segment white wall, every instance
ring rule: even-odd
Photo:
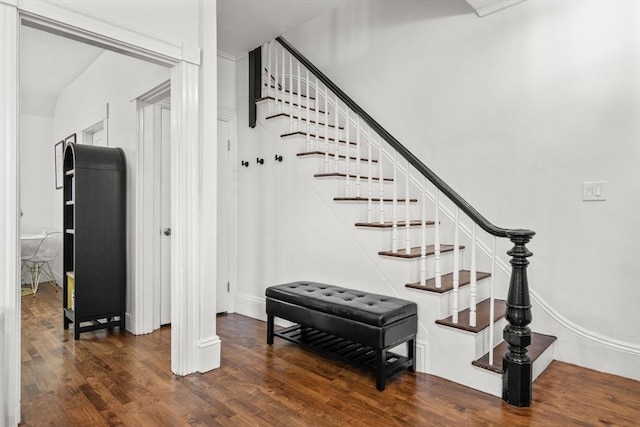
[[[284,36],[358,103],[497,226],[530,228],[538,232],[529,246],[534,253],[529,270],[530,285],[536,296],[533,329],[559,336],[555,358],[640,379],[639,357],[640,245],[640,121],[640,2],[632,1],[551,2],[531,0],[484,18],[478,18],[464,1],[374,0],[366,2],[354,2],[306,24]],[[582,181],[602,180],[607,182],[607,202],[582,202]],[[258,224],[241,226],[240,244],[251,241],[258,247],[264,245]],[[259,269],[250,280],[258,281],[269,268],[271,248],[262,246],[262,255],[254,267]],[[252,163],[248,171],[240,170],[240,183],[261,168],[252,161],[262,148],[254,142],[245,157]],[[251,196],[259,200],[265,197],[261,179],[255,176]],[[251,135],[244,117],[239,117],[240,144]],[[238,88],[245,86],[246,73],[238,63]],[[243,227],[252,227],[252,233],[242,236]],[[238,100],[247,96],[239,92]]]
[[[59,191],[55,191],[54,152],[54,146],[57,141],[53,138],[53,118],[27,114],[21,114],[20,119],[21,130],[20,138],[20,208],[22,213],[20,233],[35,233],[42,228],[55,228],[60,229],[60,224],[53,222],[53,207],[56,202],[62,203]]]
[[[125,153],[127,168],[127,197],[128,283],[133,283],[132,269],[135,264],[131,258],[134,239],[131,229],[135,216],[135,181],[137,158],[137,114],[135,98],[170,78],[170,72],[168,68],[163,67],[112,52],[105,52],[81,75],[59,95],[53,119],[53,134],[55,140],[60,140],[73,133],[77,134],[79,142],[84,128],[91,125],[86,119],[87,115],[95,116],[95,111],[104,111],[108,102],[108,147],[121,147]],[[60,224],[62,220],[62,208],[58,190],[54,199],[54,224]],[[128,313],[130,311],[134,286],[127,286]],[[61,264],[55,267],[61,270]]]
[[[217,85],[218,97],[217,104],[218,108],[230,111],[234,111],[237,109],[236,98],[236,61],[226,56],[217,55],[217,62],[218,76]]]
[[[533,228],[537,233],[529,248],[535,253],[529,271],[531,288],[559,314],[593,333],[636,346],[640,345],[640,311],[636,308],[640,297],[640,179],[640,124],[638,120],[640,109],[640,2],[632,1],[551,2],[531,0],[485,18],[477,18],[463,2],[403,0],[394,3],[374,0],[334,11],[285,36],[334,80],[376,119],[437,172],[481,212],[499,226]],[[583,360],[581,341],[552,322],[537,325],[561,337],[556,357],[616,372],[614,362]],[[607,201],[586,203],[581,200],[582,181],[607,180]],[[640,377],[640,363],[619,373]]]

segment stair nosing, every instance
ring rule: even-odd
[[[405,249],[398,249],[398,252],[386,251],[381,251],[377,254],[381,256],[386,256],[394,258],[411,259],[421,258],[421,247],[411,247],[411,253],[408,255]],[[454,252],[454,245],[440,244],[440,252],[443,253]],[[433,256],[435,253],[435,245],[426,245],[426,252],[427,250],[426,256]],[[460,245],[458,249],[462,250],[466,247]]]
[[[437,293],[439,294],[449,292],[453,290],[453,273],[449,273],[441,276],[442,281],[440,289],[435,287],[435,278],[428,278],[424,286],[417,282],[406,284],[405,287],[418,290]],[[471,271],[463,269],[459,271],[459,287],[468,286],[471,282]],[[476,281],[484,280],[492,276],[490,273],[476,271]]]
[[[443,326],[474,333],[478,333],[487,328],[490,324],[488,317],[488,310],[484,310],[490,303],[489,298],[477,303],[476,308],[477,312],[482,312],[477,317],[477,325],[474,327],[468,325],[469,312],[470,312],[469,308],[463,310],[458,313],[459,317],[458,323],[452,323],[452,316],[442,319],[436,320],[436,323]],[[495,299],[494,323],[506,316],[506,301],[501,299]],[[487,319],[483,319],[485,311],[487,314]]]

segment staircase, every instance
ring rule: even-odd
[[[379,259],[378,265],[393,277],[410,279],[395,284],[402,296],[418,302],[420,323],[425,329],[418,336],[418,370],[443,377],[495,395],[516,406],[531,406],[531,382],[552,362],[554,337],[530,332],[531,314],[526,273],[530,253],[526,247],[534,232],[499,228],[490,223],[376,122],[321,72],[281,37],[253,51],[250,56],[250,73],[255,79],[250,84],[264,123],[271,125],[279,121],[279,137],[297,144],[296,158],[314,163],[312,176],[319,181],[334,181],[336,210],[345,205],[361,210],[353,220],[354,236]],[[507,252],[512,258],[510,269],[496,251],[499,239],[509,239],[514,247]],[[382,239],[371,239],[371,233],[384,234]],[[373,247],[382,240],[384,247]],[[255,111],[249,114],[255,119],[258,115]]]

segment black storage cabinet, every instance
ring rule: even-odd
[[[64,275],[63,299],[64,330],[73,324],[74,338],[78,340],[82,332],[118,326],[121,332],[125,330],[126,260],[126,171],[124,152],[120,149],[70,143],[65,149],[64,162],[63,211],[64,247],[63,255]]]

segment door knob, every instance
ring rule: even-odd
[[[170,236],[171,234],[171,228],[166,228],[163,230],[163,234],[166,236]]]

